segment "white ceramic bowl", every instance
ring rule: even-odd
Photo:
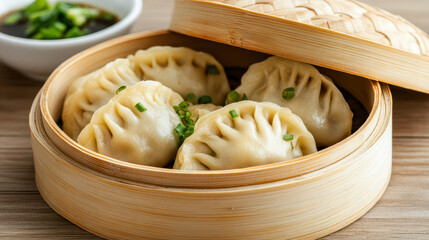
[[[68,2],[75,2],[88,4],[116,14],[121,20],[114,25],[101,31],[84,36],[76,38],[56,40],[37,40],[14,37],[0,32],[0,59],[7,65],[21,72],[25,75],[38,80],[46,80],[50,73],[65,60],[77,53],[92,46],[112,38],[129,33],[130,29],[141,13],[143,0],[65,0]],[[15,0],[11,1],[1,1],[0,6],[0,16],[17,9],[21,9],[31,3],[34,0]]]

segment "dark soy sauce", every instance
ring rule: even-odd
[[[26,20],[21,20],[15,24],[11,25],[3,23],[5,19],[16,12],[23,12],[21,11],[14,11],[5,15],[0,18],[1,24],[0,28],[0,32],[13,36],[22,38],[26,38],[27,36],[26,32],[27,24],[26,26],[27,22]]]

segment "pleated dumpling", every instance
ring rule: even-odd
[[[210,96],[214,104],[221,105],[224,100],[226,95],[230,90],[229,84],[224,70],[221,64],[211,55],[207,53],[195,51],[191,49],[183,47],[156,46],[145,50],[140,50],[134,55],[128,57],[133,67],[133,71],[137,73],[141,80],[150,79],[158,81],[178,93],[183,97],[190,93],[194,93],[197,97],[206,96]]]
[[[265,102],[272,102],[284,107],[288,108],[302,119],[308,129],[313,135],[319,147],[326,147],[337,143],[351,134],[353,114],[348,104],[339,90],[334,84],[320,73],[316,68],[311,65],[282,58],[274,56],[262,62],[251,65],[246,73],[243,75],[241,85],[235,90],[241,94],[245,93],[250,100]]]
[[[183,100],[181,96],[170,89],[155,81],[143,81],[127,88],[114,97],[105,105],[99,108],[94,114],[90,122],[82,131],[77,140],[79,144],[89,149],[104,155],[128,162],[159,167],[164,167],[174,160],[178,148],[179,138],[175,132],[175,128],[181,121],[173,107],[180,104]]]
[[[100,107],[105,104],[116,94],[115,92],[122,86],[130,86],[140,81],[136,74],[132,71],[128,60],[124,59],[117,59],[98,70],[80,78],[73,82],[67,93],[63,107],[62,116],[64,132],[74,140],[76,140],[82,129],[89,123],[94,112]]]
[[[215,170],[232,169],[248,167],[285,161],[316,152],[316,145],[313,137],[299,117],[293,114],[290,110],[268,102],[261,103],[250,101],[242,101],[237,103],[233,103],[213,112],[206,114],[197,121],[194,133],[186,139],[178,152],[174,165],[174,169],[189,170]]]

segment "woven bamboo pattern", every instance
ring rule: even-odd
[[[417,54],[429,56],[429,39],[427,34],[403,18],[382,10],[354,0],[210,0],[208,1],[222,3],[266,14],[284,18],[302,23],[313,25],[348,34]]]

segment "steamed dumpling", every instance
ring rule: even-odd
[[[313,135],[318,146],[330,146],[342,140],[351,134],[353,113],[341,93],[336,87],[333,82],[324,77],[316,68],[310,65],[274,56],[262,62],[251,65],[246,73],[243,75],[241,84],[236,90],[241,94],[245,93],[250,100],[265,102],[272,102],[284,107],[288,108],[302,119],[308,129]],[[294,88],[295,96],[290,99],[284,99],[281,94],[285,88]]]
[[[94,114],[90,122],[82,131],[77,140],[79,144],[89,149],[104,155],[128,162],[133,163],[159,167],[163,167],[173,161],[177,151],[179,139],[174,130],[177,125],[181,122],[173,107],[183,101],[182,97],[167,87],[158,82],[152,81],[143,81],[127,88],[114,97],[105,105],[99,108]],[[140,107],[135,106],[140,103]]]
[[[104,67],[94,72],[80,78],[75,81],[69,89],[67,93],[63,107],[62,117],[63,123],[63,131],[75,141],[81,131],[90,121],[94,111],[106,103],[112,98],[119,87],[132,85],[140,81],[140,80],[132,70],[127,59],[117,59]]]
[[[196,124],[194,133],[184,141],[176,157],[174,168],[184,170],[216,170],[242,168],[290,160],[298,157],[316,152],[316,145],[313,137],[300,118],[292,113],[289,109],[280,107],[272,103],[261,103],[250,101],[242,101],[237,103],[233,103],[200,118]],[[237,112],[237,117],[232,117],[231,111]],[[285,140],[283,135],[287,135]]]
[[[226,95],[230,90],[229,84],[224,70],[222,66],[212,55],[202,52],[195,51],[189,48],[181,47],[156,46],[145,50],[140,50],[134,55],[128,57],[133,67],[133,71],[137,73],[141,79],[152,79],[160,82],[178,93],[183,97],[190,93],[194,93],[198,97],[206,95],[211,97],[214,104],[219,105],[223,103]]]
[[[185,97],[189,93],[193,93],[199,97],[206,95],[210,96],[215,104],[221,104],[230,89],[223,67],[209,54],[192,50],[188,48],[178,47],[166,47],[155,47],[145,50],[141,50],[125,59],[118,59],[108,64],[104,67],[75,81],[69,89],[64,103],[62,116],[63,124],[63,131],[73,139],[76,140],[80,132],[89,122],[95,110],[108,102],[116,93],[117,89],[123,86],[130,86],[142,80],[153,80],[158,81]]]

